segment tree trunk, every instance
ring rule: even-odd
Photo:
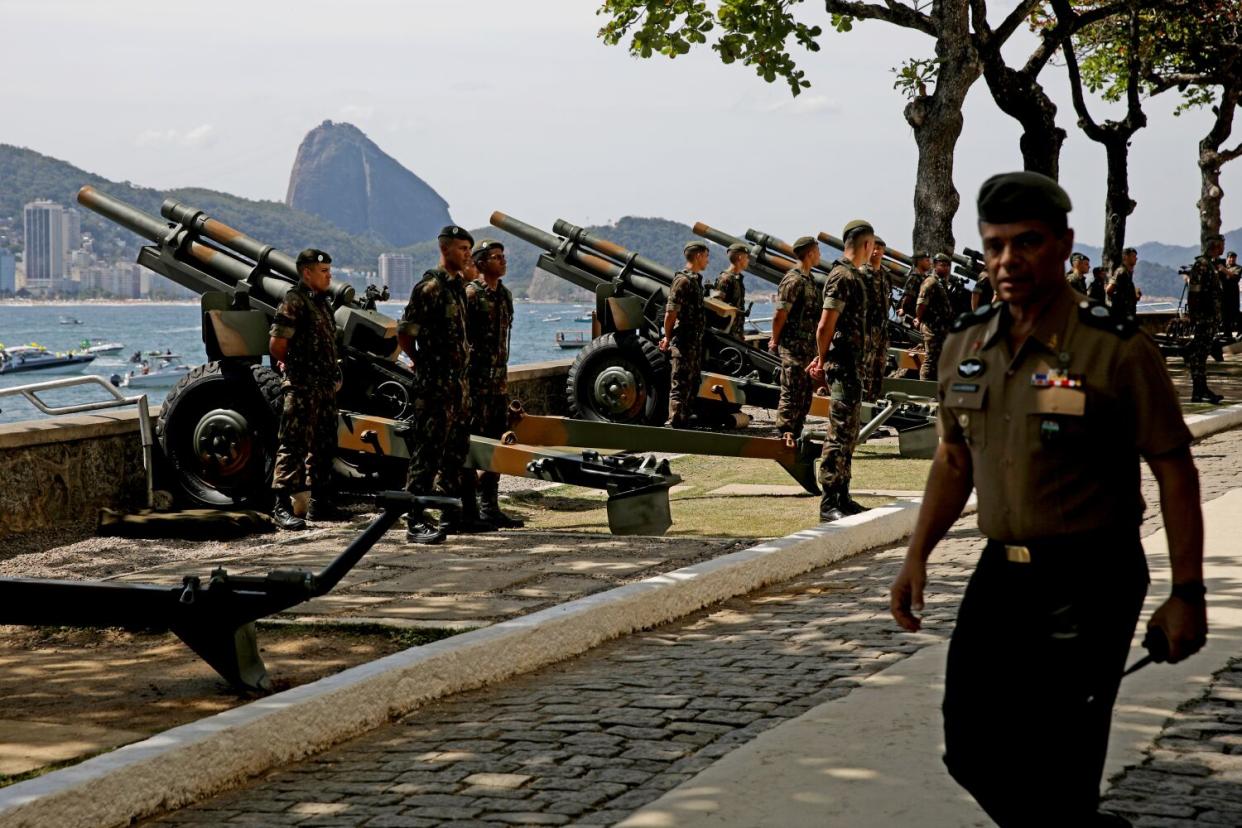
[[[1059,155],[1068,134],[1056,124],[1057,107],[1036,79],[1024,72],[1014,70],[1004,65],[1003,60],[998,53],[989,57],[984,66],[984,75],[995,102],[1000,109],[1021,124],[1024,130],[1020,143],[1024,169],[1044,174],[1054,179],[1059,179]]]
[[[1219,234],[1221,229],[1221,204],[1224,193],[1220,183],[1220,174],[1223,164],[1235,157],[1235,152],[1221,153],[1220,147],[1231,135],[1233,121],[1241,89],[1227,86],[1222,92],[1221,103],[1215,108],[1216,118],[1210,131],[1199,143],[1199,156],[1198,160],[1201,176],[1201,195],[1197,205],[1200,216],[1201,244],[1205,243],[1207,237]]]
[[[1128,170],[1129,134],[1110,132],[1104,142],[1107,160],[1107,187],[1105,209],[1105,222],[1102,257],[1104,266],[1110,270],[1121,263],[1121,252],[1125,241],[1127,220],[1136,207],[1136,202],[1131,199],[1129,192]]]

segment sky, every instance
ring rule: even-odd
[[[931,56],[932,39],[878,22],[860,22],[850,34],[825,33],[820,53],[798,55],[813,86],[794,99],[782,81],[769,85],[744,66],[724,66],[706,46],[678,58],[641,60],[600,42],[596,0],[217,0],[205,5],[135,0],[0,0],[0,142],[31,148],[107,177],[157,188],[200,186],[257,199],[283,200],[297,146],[306,132],[326,119],[351,122],[445,197],[456,222],[477,228],[497,209],[543,227],[562,217],[579,224],[604,223],[631,215],[706,222],[739,235],[750,226],[788,239],[825,230],[835,233],[851,218],[867,217],[896,248],[909,245],[916,152],[891,69],[910,56]],[[1198,236],[1197,142],[1211,123],[1208,112],[1172,116],[1177,101],[1167,95],[1147,103],[1149,124],[1131,143],[1131,193],[1138,203],[1126,241],[1195,244]],[[975,243],[973,200],[980,183],[992,173],[1021,167],[1017,124],[996,108],[981,78],[967,99],[954,176],[963,204],[954,226],[960,245]],[[1063,151],[1061,180],[1076,204],[1071,219],[1081,241],[1097,245],[1103,236],[1104,150],[1077,131],[1063,67],[1052,66],[1043,75],[1070,136]],[[1224,230],[1241,227],[1242,183],[1242,160],[1224,168]],[[799,14],[829,28],[819,5],[811,2]],[[1025,34],[1011,46],[1014,63],[1033,42]],[[1116,111],[1099,101],[1090,102],[1098,120]],[[993,1],[997,20],[1011,3]]]

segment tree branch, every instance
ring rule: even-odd
[[[825,10],[829,13],[860,19],[871,19],[884,21],[902,27],[920,31],[933,37],[937,36],[937,28],[929,16],[895,0],[885,0],[885,6],[853,0],[824,0]]]
[[[1146,119],[1141,107],[1140,97],[1142,74],[1142,59],[1140,53],[1141,27],[1139,11],[1137,5],[1131,10],[1127,62],[1127,114],[1124,123],[1131,133],[1146,125]]]
[[[1043,0],[1023,0],[1011,12],[996,30],[994,36],[999,46],[1004,44],[1023,22],[1028,18],[1035,7],[1040,6]]]
[[[1106,139],[1106,133],[1092,117],[1086,105],[1083,92],[1081,75],[1076,55],[1074,51],[1071,38],[1066,38],[1062,43],[1062,49],[1070,82],[1071,95],[1075,111],[1079,117],[1079,126],[1091,140],[1103,143]],[[1054,5],[1060,5],[1060,0],[1054,0]]]

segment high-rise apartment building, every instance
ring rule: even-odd
[[[16,259],[14,254],[8,250],[0,249],[0,294],[10,294],[16,292]]]
[[[55,286],[65,276],[65,211],[60,205],[50,201],[41,200],[25,204],[24,209],[24,254],[26,289],[37,292],[54,290]]]
[[[63,250],[66,256],[73,251],[79,250],[82,246],[81,215],[77,209],[71,207],[63,210],[62,226],[64,239],[63,244]]]
[[[412,291],[414,284],[414,264],[413,257],[407,254],[391,253],[380,254],[379,261],[379,283],[388,285],[392,300],[406,301]]]

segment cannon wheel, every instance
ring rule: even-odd
[[[609,333],[594,340],[581,351],[569,371],[567,382],[568,407],[572,415],[580,419],[628,424],[661,425],[667,417],[668,362],[656,344],[640,336]]]
[[[283,398],[280,376],[266,366],[213,362],[197,367],[179,381],[165,399],[156,427],[159,443],[172,470],[176,486],[185,498],[197,506],[266,508],[271,495],[270,486]]]

